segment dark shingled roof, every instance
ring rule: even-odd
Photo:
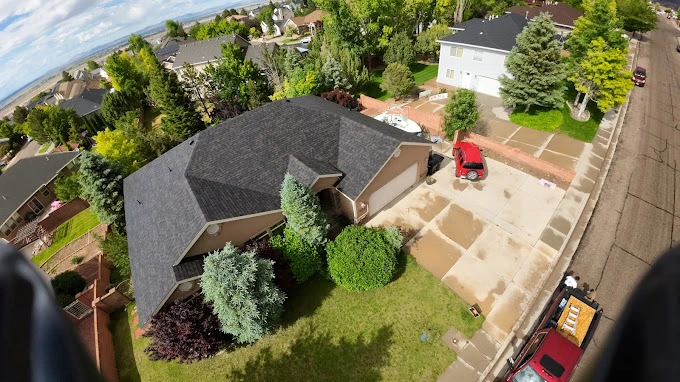
[[[124,184],[126,219],[131,267],[140,322],[144,326],[156,308],[160,307],[177,280],[173,265],[208,222],[272,211],[280,209],[279,187],[287,171],[295,171],[308,185],[319,176],[342,172],[344,178],[338,186],[349,198],[356,199],[401,143],[429,143],[423,139],[315,96],[307,96],[288,100],[273,102],[212,127],[187,140],[126,178]]]
[[[509,13],[490,20],[480,19],[480,22],[472,23],[466,25],[464,30],[445,37],[439,41],[445,42],[458,43],[501,50],[509,52],[516,45],[516,37],[529,22],[523,17],[513,13]]]
[[[20,160],[10,167],[5,170],[0,177],[0,225],[3,223],[15,212],[34,194],[43,186],[48,184],[65,166],[81,153],[73,150],[72,152],[68,152],[56,153],[31,157]]]
[[[530,6],[515,6],[508,8],[507,12],[510,12],[532,20],[543,12],[551,14],[551,18],[554,23],[574,28],[575,21],[584,14],[583,13],[567,4],[559,2],[555,4],[550,4],[538,7]]]
[[[249,60],[261,66],[262,60],[262,53],[266,45],[274,54],[278,51],[279,47],[277,43],[262,43],[264,44],[253,45],[249,46],[246,51],[245,58],[247,60]]]
[[[59,106],[65,109],[73,108],[78,115],[82,117],[100,109],[103,96],[109,91],[105,89],[88,89],[79,95],[60,104]]]
[[[217,58],[222,57],[221,48],[222,44],[234,43],[238,45],[242,48],[246,48],[251,45],[240,36],[235,34],[217,37],[212,39],[202,40],[186,44],[180,45],[172,68],[175,69],[182,67],[185,61],[192,65],[213,61]]]

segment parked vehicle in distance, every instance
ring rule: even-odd
[[[515,359],[509,358],[511,367],[502,380],[508,382],[565,382],[570,379],[583,353],[593,337],[603,313],[596,301],[587,299],[582,290],[566,287],[559,292],[546,311],[537,328]]]
[[[312,41],[312,37],[310,36],[308,36],[303,38],[299,41],[302,43],[310,43]]]
[[[485,167],[481,152],[476,144],[469,142],[457,142],[452,150],[452,154],[455,158],[456,170],[455,176],[473,181],[484,177],[485,173]]]
[[[645,68],[640,67],[636,67],[633,73],[632,81],[633,81],[635,85],[642,87],[644,87],[646,80],[647,75],[646,70]]]

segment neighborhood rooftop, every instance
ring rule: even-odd
[[[321,175],[341,174],[345,175],[336,187],[351,199],[356,199],[402,143],[429,144],[425,140],[318,97],[308,96],[273,102],[207,129],[182,143],[126,178],[124,184],[126,217],[131,266],[140,321],[144,325],[179,280],[173,266],[208,223],[280,210],[279,187],[287,171],[309,185]]]
[[[508,8],[507,12],[519,15],[528,19],[531,20],[543,13],[549,13],[551,16],[551,20],[556,24],[568,27],[574,27],[574,23],[583,13],[567,4],[561,3],[556,3],[538,7],[534,6],[515,6]]]
[[[475,22],[468,21],[463,30],[443,38],[440,41],[447,43],[455,43],[483,47],[505,51],[509,51],[516,45],[516,37],[523,29],[528,24],[528,20],[524,17],[513,13],[509,13],[492,19],[479,19]],[[464,26],[460,23],[459,26]]]
[[[221,48],[223,44],[233,43],[243,48],[247,48],[251,45],[240,36],[235,34],[224,36],[204,40],[202,40],[186,44],[180,45],[172,69],[177,69],[182,67],[185,62],[191,65],[196,65],[206,63],[222,57]]]
[[[48,184],[65,166],[81,153],[73,150],[72,152],[55,153],[22,159],[17,162],[12,166],[6,169],[0,176],[0,224],[3,223],[33,195],[43,186]]]
[[[79,95],[60,104],[59,106],[65,109],[73,108],[79,116],[84,116],[99,110],[103,97],[109,91],[105,89],[88,89]]]

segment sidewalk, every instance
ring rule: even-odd
[[[592,149],[585,153],[574,180],[568,189],[538,241],[557,251],[559,260],[545,271],[545,281],[538,284],[543,285],[528,305],[530,308],[525,310],[496,353],[484,367],[470,359],[460,356],[438,380],[443,381],[492,381],[497,377],[502,377],[508,367],[505,359],[518,353],[555,289],[559,285],[590,219],[598,200],[602,186],[606,178],[618,142],[618,138],[628,105],[628,101],[618,110],[611,110],[605,115],[592,145]],[[638,40],[631,40],[628,59],[633,68],[637,58]]]

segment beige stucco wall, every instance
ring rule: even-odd
[[[211,235],[204,232],[188,252],[185,257],[197,255],[223,248],[226,243],[229,242],[236,246],[241,246],[250,239],[264,232],[269,228],[282,221],[285,218],[281,212],[273,212],[267,214],[244,218],[222,223],[220,223],[220,230],[217,234]]]
[[[168,299],[166,303],[167,304],[178,299],[183,298],[192,294],[196,293],[200,288],[200,279],[196,279],[191,281],[193,285],[191,289],[188,291],[182,291],[176,286]]]
[[[351,199],[342,193],[336,190],[334,190],[338,198],[340,205],[340,209],[343,214],[351,220],[355,219],[354,218],[354,214],[353,203]]]
[[[418,167],[417,171],[418,177],[417,182],[424,180],[427,175],[427,163],[431,147],[430,145],[402,145],[400,155],[395,158],[394,156],[389,159],[387,163],[374,179],[356,200],[357,213],[356,218],[363,216],[368,211],[368,202],[371,195],[391,180],[413,165],[413,163],[418,163]],[[364,203],[363,209],[361,203]]]
[[[318,193],[318,192],[327,188],[332,188],[338,178],[337,176],[332,176],[334,177],[329,177],[319,178],[311,187],[313,191],[313,192]]]

